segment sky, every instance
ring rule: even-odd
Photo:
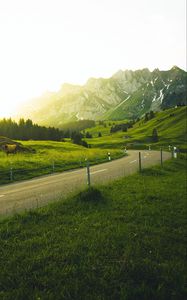
[[[130,69],[134,70],[147,67],[151,70],[158,68],[162,70],[170,69],[174,64],[186,70],[186,23],[186,0],[180,0],[0,0],[0,117],[10,115],[15,112],[17,105],[42,94],[47,91],[57,91],[64,82],[76,84],[84,84],[91,77],[109,77],[119,70]]]

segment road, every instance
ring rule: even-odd
[[[33,179],[1,186],[0,187],[0,215],[5,215],[29,209],[46,205],[49,202],[64,198],[80,189],[84,188],[87,184],[87,177],[86,168],[74,170],[40,177]],[[90,168],[91,184],[100,184],[108,182],[116,178],[136,173],[139,167],[138,160],[139,151],[133,150],[128,150],[128,156],[112,161],[93,166]],[[160,151],[141,151],[142,167],[148,167],[160,163]],[[163,152],[163,161],[172,157],[170,152]]]

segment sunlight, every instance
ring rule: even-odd
[[[0,1],[0,39],[1,43],[0,56],[0,103],[4,103],[0,108],[0,117],[13,113],[19,103],[31,98],[38,97],[46,91],[57,91],[64,82],[75,84],[84,84],[91,77],[109,77],[120,69],[128,69],[135,70],[147,67],[151,70],[155,68],[168,69],[174,64],[185,69],[186,46],[185,33],[185,1],[178,1],[164,0],[165,6],[162,0],[154,1],[148,4],[150,1],[99,0],[91,1],[82,0],[76,1],[43,0],[39,1],[10,0],[8,1]]]
[[[15,104],[14,106],[11,102],[7,101],[5,102],[1,101],[0,104],[0,118],[5,118],[3,117],[7,118],[12,116],[16,113],[16,109]]]

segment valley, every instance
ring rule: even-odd
[[[9,137],[0,136],[0,205],[0,240],[2,245],[0,267],[0,298],[5,299],[92,299],[139,299],[139,295],[143,295],[144,299],[185,299],[185,237],[186,225],[185,210],[186,188],[186,105],[177,106],[157,111],[146,111],[142,117],[118,119],[80,120],[65,124],[56,129],[37,125],[30,120],[22,120],[17,123],[11,120],[3,120],[0,124],[4,133],[9,133]],[[5,153],[3,145],[16,145],[17,153]],[[21,135],[24,139],[10,139]],[[54,140],[45,140],[49,136]],[[88,176],[88,162],[90,167]]]
[[[186,280],[187,276],[186,252],[187,214],[186,206],[187,192],[187,99],[186,38],[186,0],[159,0],[155,1],[141,0],[32,0],[0,1],[0,218],[0,300],[187,300]]]

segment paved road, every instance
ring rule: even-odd
[[[86,168],[69,171],[61,173],[44,176],[29,180],[2,186],[0,186],[0,215],[4,215],[14,213],[19,211],[36,207],[42,206],[51,201],[54,201],[65,197],[71,193],[86,186],[87,182]],[[91,184],[98,184],[110,181],[118,177],[129,175],[138,171],[138,151],[132,150],[127,151],[129,155],[117,160],[90,167],[91,180]],[[160,163],[160,151],[141,151],[142,163],[142,167],[148,167]],[[171,157],[171,153],[163,152],[163,161]]]

